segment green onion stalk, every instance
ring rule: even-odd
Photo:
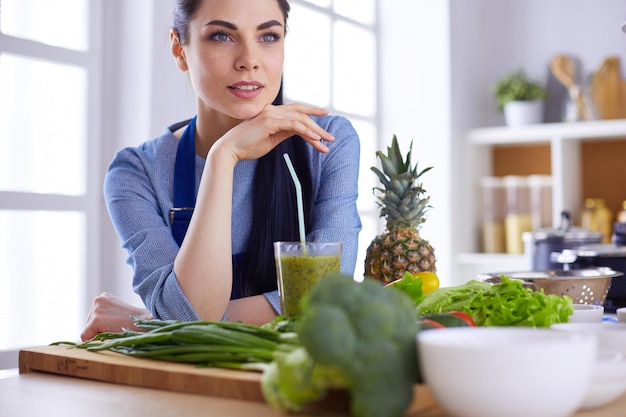
[[[259,371],[263,372],[278,352],[287,353],[301,346],[297,334],[288,327],[279,319],[265,326],[257,326],[236,322],[155,320],[134,319],[134,325],[142,331],[125,329],[118,333],[111,332],[101,333],[83,343],[65,342],[57,342],[52,345],[69,345],[95,352],[102,351],[111,351],[134,357],[174,362],[195,364],[199,366]]]

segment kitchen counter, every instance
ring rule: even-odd
[[[81,415],[92,417],[141,417],[145,416],[158,417],[172,416],[199,417],[217,416],[224,417],[277,417],[287,415],[273,409],[263,402],[223,398],[123,385],[39,372],[32,372],[0,380],[0,417],[31,417],[35,416],[62,417]],[[310,416],[347,417],[347,412],[316,409],[298,416],[306,417]],[[420,410],[419,417],[443,417],[435,405],[429,410]]]
[[[44,346],[20,351],[19,374],[0,379],[0,417],[31,416],[70,416],[88,412],[90,417],[179,416],[191,417],[196,416],[244,417],[287,416],[265,404],[261,389],[261,373],[212,368],[200,368],[192,365],[133,358],[113,352],[95,352],[59,346]],[[427,385],[415,384],[412,404],[406,412],[406,417],[445,417]],[[321,402],[311,405],[307,411],[298,416],[325,416],[348,417],[349,399],[345,391],[331,393]],[[576,413],[574,417],[612,417],[623,415],[626,408],[626,394],[614,402],[599,409]]]
[[[174,416],[197,417],[215,416],[226,417],[279,417],[285,415],[260,402],[222,398],[116,384],[39,372],[26,373],[0,380],[0,417],[32,417],[36,416],[61,417],[84,415],[91,417],[141,417],[145,416],[158,417]],[[626,394],[616,401],[604,407],[594,410],[576,413],[574,417],[613,417],[622,415],[626,409]],[[444,413],[435,405],[427,409],[409,410],[406,417],[445,417]],[[348,417],[346,412],[322,410],[315,410],[298,416],[307,417],[324,415],[330,417]]]

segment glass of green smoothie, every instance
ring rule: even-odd
[[[327,274],[340,271],[342,243],[336,242],[331,243],[323,242],[274,242],[274,246],[277,274],[278,289],[280,298],[282,315],[288,318],[298,317],[301,313],[300,300],[318,280]]]

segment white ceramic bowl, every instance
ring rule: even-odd
[[[592,377],[592,382],[581,406],[582,411],[597,408],[605,405],[613,401],[622,395],[626,390],[626,356],[617,351],[600,349],[598,354]]]
[[[573,304],[574,311],[570,318],[570,322],[580,323],[581,322],[601,322],[604,314],[604,307],[599,305],[583,304]]]
[[[626,391],[626,323],[599,322],[601,323],[561,323],[552,325],[551,328],[564,332],[593,335],[597,336],[599,353],[592,377],[592,383],[581,406],[582,409],[590,409],[602,406],[616,399]]]
[[[598,323],[562,323],[554,324],[550,327],[555,330],[583,333],[596,335],[598,337],[599,349],[612,350],[617,350],[626,356],[626,323],[621,323],[602,322]]]
[[[424,379],[442,409],[452,417],[563,417],[571,415],[581,406],[590,384],[597,353],[597,339],[591,334],[576,332],[561,332],[544,329],[501,327],[464,327],[422,331],[418,335],[418,356]]]
[[[621,323],[626,323],[626,307],[622,307],[617,309],[616,312],[618,320]]]

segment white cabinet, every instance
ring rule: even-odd
[[[626,139],[626,119],[567,123],[546,123],[517,128],[497,127],[474,129],[468,133],[468,140],[478,157],[483,163],[480,169],[474,173],[476,183],[481,175],[490,175],[489,150],[494,146],[533,144],[549,144],[553,185],[552,189],[553,223],[558,224],[561,210],[570,210],[581,205],[582,198],[580,188],[582,174],[580,164],[581,141],[616,139]],[[517,269],[530,267],[530,260],[527,256],[499,254],[485,254],[477,253],[477,247],[468,252],[459,254],[456,262],[464,269],[475,269],[479,272],[485,272],[491,268]],[[476,210],[480,211],[480,201],[475,200]]]

